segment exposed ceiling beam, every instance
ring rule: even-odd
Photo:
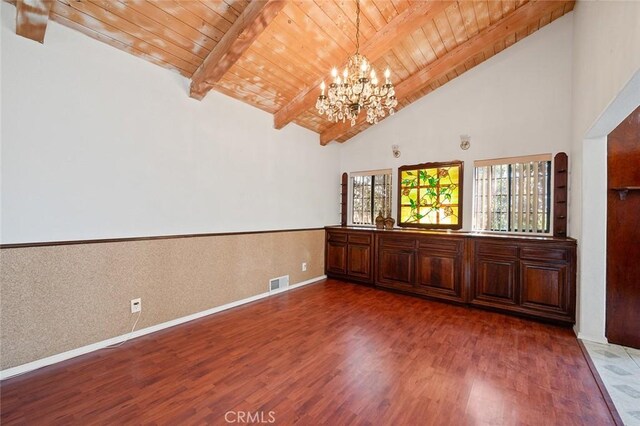
[[[272,21],[286,4],[286,0],[253,0],[249,4],[193,74],[191,83],[190,96],[201,100],[212,87],[235,63]]]
[[[43,44],[49,18],[49,14],[53,0],[17,0],[16,5],[16,33],[22,36]]]
[[[363,55],[372,63],[379,59],[386,53],[399,41],[428,22],[454,2],[448,1],[431,0],[416,2],[384,26],[373,36],[364,43],[360,50]],[[315,105],[318,94],[319,87],[324,78],[323,77],[301,90],[290,102],[274,114],[274,128],[280,129],[292,121],[299,115]],[[348,62],[348,57],[343,60],[343,66]]]
[[[543,16],[557,9],[561,5],[573,1],[546,1],[532,1],[520,7],[506,17],[483,30],[449,52],[401,82],[395,85],[396,97],[401,100],[427,87],[434,81],[442,77],[471,58],[482,52],[487,46],[491,46],[508,36],[538,20]],[[349,122],[339,122],[326,129],[320,136],[320,145],[325,145],[332,141],[340,138],[350,131],[352,127]],[[365,114],[360,114],[357,120],[356,126],[365,122]]]

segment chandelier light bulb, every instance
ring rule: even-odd
[[[320,84],[321,94],[317,97],[316,108],[320,115],[325,115],[330,122],[348,122],[353,126],[359,123],[358,118],[362,112],[367,123],[373,124],[377,123],[387,115],[393,115],[398,102],[395,96],[395,91],[390,79],[391,73],[389,67],[383,72],[386,79],[386,84],[380,86],[375,69],[365,56],[359,53],[359,16],[360,12],[359,1],[356,0],[356,51],[349,59],[342,73],[335,67],[331,69],[332,83],[327,86],[324,81]]]

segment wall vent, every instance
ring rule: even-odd
[[[269,293],[272,293],[284,290],[285,289],[289,286],[289,277],[290,276],[286,275],[284,276],[275,278],[270,280],[269,283]]]

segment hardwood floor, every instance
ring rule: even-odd
[[[519,424],[528,425],[613,424],[612,418],[571,330],[494,313],[438,303],[333,280],[329,280],[130,341],[120,348],[100,351],[1,382],[1,424],[155,423],[160,424],[226,423],[226,419],[240,424],[238,412],[260,413],[265,424],[275,417],[275,424],[396,424]]]

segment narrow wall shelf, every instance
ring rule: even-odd
[[[347,210],[348,188],[348,173],[343,173],[341,177],[341,213],[340,211],[341,219],[341,225],[346,227],[347,221]]]
[[[562,152],[556,154],[553,164],[554,170],[554,217],[553,224],[554,236],[563,237],[567,237],[567,208],[568,192],[567,188],[568,182],[568,157],[566,153]]]
[[[635,191],[640,190],[640,186],[627,186],[623,187],[616,187],[610,188],[610,190],[617,191],[621,200],[625,200],[630,190],[631,191]]]

